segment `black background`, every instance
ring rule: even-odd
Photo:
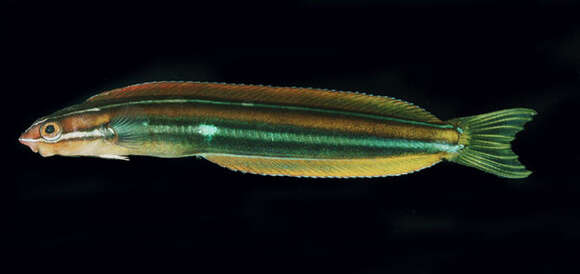
[[[90,261],[79,270],[120,265],[135,271],[158,268],[158,272],[247,273],[577,273],[580,184],[577,171],[580,160],[577,135],[580,81],[580,9],[570,1],[527,1],[408,1],[311,1],[248,3],[244,1],[181,4],[165,2],[151,4],[88,2],[61,4],[21,1],[5,3],[2,13],[3,75],[3,183],[12,219],[4,224],[11,229],[6,247],[21,250],[27,266],[35,261],[28,251],[38,247],[84,250],[76,254]],[[512,145],[523,163],[535,172],[524,180],[505,179],[447,162],[412,175],[370,179],[308,179],[258,176],[232,172],[200,159],[165,159],[134,157],[128,162],[87,158],[41,157],[16,141],[20,133],[38,118],[104,90],[154,80],[186,80],[326,88],[359,91],[392,96],[410,101],[445,119],[513,107],[531,107],[540,113]],[[69,257],[60,257],[45,268],[69,266]],[[45,248],[38,252],[42,258],[55,253]]]

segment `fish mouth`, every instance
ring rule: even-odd
[[[20,143],[29,147],[34,153],[38,153],[38,144],[37,144],[39,140],[38,139],[26,138],[27,133],[23,133],[18,140],[19,140]]]

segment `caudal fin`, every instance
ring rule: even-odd
[[[536,114],[535,110],[524,108],[514,108],[478,115],[458,118],[447,121],[457,126],[462,133],[460,137],[459,144],[466,146],[456,155],[451,156],[449,160],[460,164],[473,167],[483,171],[491,173],[501,177],[512,178],[524,178],[530,175],[532,172],[528,170],[518,161],[518,157],[511,149],[510,142],[515,139],[515,135],[522,130],[525,123],[532,120],[532,116]]]

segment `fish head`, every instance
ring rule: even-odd
[[[57,155],[68,156],[95,156],[99,157],[103,155],[121,155],[125,152],[114,143],[115,139],[115,133],[108,127],[109,117],[108,115],[95,112],[93,113],[74,115],[57,115],[47,116],[37,120],[26,130],[20,136],[19,141],[30,148],[34,152],[46,157]]]

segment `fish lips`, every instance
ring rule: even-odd
[[[34,134],[32,130],[27,130],[26,132],[22,133],[18,140],[24,145],[28,146],[33,152],[37,153],[38,151],[38,141],[39,143],[41,137],[37,135],[40,135],[38,134]]]

